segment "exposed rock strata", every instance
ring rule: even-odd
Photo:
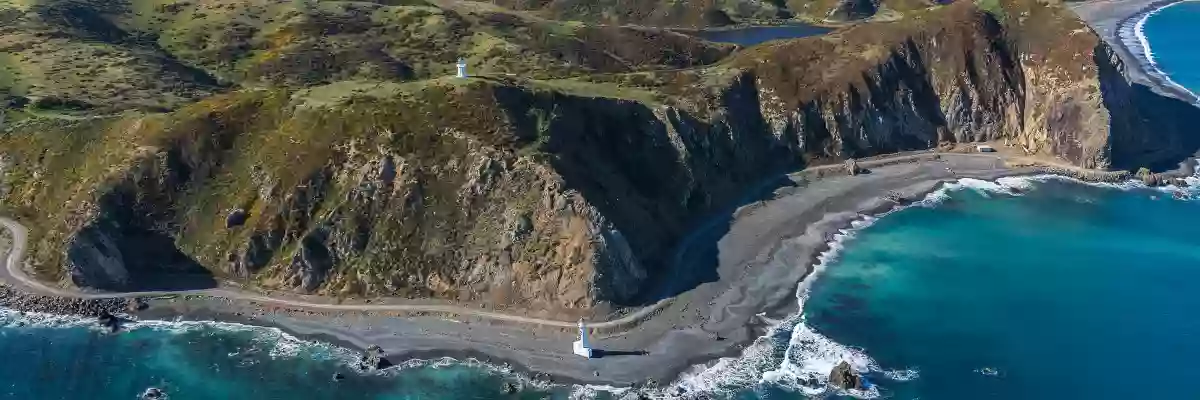
[[[97,288],[124,289],[154,284],[160,274],[196,276],[196,286],[213,282],[200,271],[258,286],[341,297],[399,296],[425,297],[545,310],[546,314],[577,314],[649,302],[679,241],[705,216],[739,203],[744,192],[776,174],[810,165],[963,142],[992,141],[1086,168],[1128,168],[1169,164],[1200,147],[1182,122],[1196,119],[1196,109],[1124,82],[1121,63],[1091,31],[1058,6],[1009,4],[1007,14],[1026,17],[1003,22],[962,2],[893,22],[866,24],[821,37],[774,43],[743,51],[713,68],[616,77],[658,80],[639,89],[598,87],[586,82],[548,84],[513,79],[437,80],[408,84],[336,84],[304,90],[247,90],[213,97],[170,114],[128,116],[72,125],[23,123],[1,139],[6,204],[34,223],[32,258],[46,275]],[[229,210],[245,210],[237,225],[228,222]],[[49,201],[64,206],[48,212],[38,209]]]

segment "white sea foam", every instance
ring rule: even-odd
[[[833,394],[867,399],[880,397],[879,386],[873,383],[868,390],[830,393],[828,374],[839,362],[846,361],[860,374],[872,374],[893,382],[903,382],[920,378],[917,369],[886,370],[863,351],[838,343],[806,326],[804,314],[797,314],[773,323],[766,335],[757,339],[745,348],[740,356],[722,358],[708,366],[699,365],[684,373],[669,387],[651,392],[601,385],[579,385],[572,388],[569,399],[594,398],[601,393],[629,399],[645,396],[652,398],[696,398],[725,397],[736,391],[764,384],[778,386],[813,396]],[[152,329],[181,333],[200,328],[212,328],[230,331],[253,331],[258,339],[272,344],[270,355],[274,357],[294,357],[303,349],[321,347],[332,350],[328,353],[350,364],[357,362],[357,354],[350,350],[318,342],[301,340],[278,329],[225,322],[199,321],[148,321],[129,322],[126,329]],[[982,194],[1021,195],[1041,182],[1058,180],[1099,187],[1126,190],[1148,187],[1137,180],[1119,183],[1088,182],[1068,177],[1049,174],[1002,178],[992,181],[964,178],[932,192],[908,207],[934,207],[948,199],[953,191],[972,190]],[[907,207],[899,207],[876,216],[864,215],[850,223],[850,228],[839,230],[828,243],[828,249],[819,255],[811,273],[798,285],[796,293],[799,309],[803,310],[812,284],[830,264],[836,261],[848,242],[856,237],[858,231],[870,227],[881,218]],[[509,368],[472,359],[463,360],[441,358],[430,360],[410,359],[379,373],[390,374],[421,367],[440,368],[455,365],[468,365],[516,379],[523,388],[548,391],[557,385],[523,376]],[[0,308],[0,327],[88,327],[100,329],[93,319],[42,313],[20,312]],[[1200,192],[1200,174],[1185,179],[1187,187],[1166,186],[1154,189],[1166,192]],[[976,371],[986,375],[999,373],[992,368],[982,368]]]
[[[265,351],[270,358],[325,357],[348,364],[356,362],[357,354],[352,350],[322,342],[300,339],[277,328],[248,325],[230,322],[202,321],[172,321],[150,320],[136,320],[123,325],[123,329],[131,330],[138,329],[147,329],[169,333],[182,334],[204,329],[246,333],[251,335],[253,346],[243,350],[245,355]]]
[[[992,377],[1000,375],[1000,371],[995,368],[989,367],[982,367],[973,371],[985,376],[992,376]]]
[[[0,308],[0,327],[13,328],[13,327],[46,328],[95,327],[95,329],[100,330],[94,319],[86,319],[81,317],[33,312],[24,312],[8,309]]]
[[[127,321],[122,324],[122,331],[151,330],[169,334],[185,334],[201,330],[219,330],[232,333],[243,332],[250,335],[252,346],[239,351],[229,356],[243,355],[264,352],[270,357],[276,358],[313,357],[325,357],[349,364],[357,360],[355,351],[321,342],[304,340],[288,334],[276,328],[254,326],[228,322],[204,321],[180,321],[138,320],[132,316],[117,313],[117,316]],[[94,318],[33,312],[24,312],[0,308],[0,326],[10,328],[81,328],[107,333],[108,329],[101,326]]]
[[[768,384],[803,393],[808,396],[831,394],[868,399],[880,397],[879,388],[876,384],[865,390],[831,392],[832,387],[828,385],[829,372],[838,364],[845,360],[860,374],[877,373],[888,379],[901,380],[914,379],[918,373],[914,370],[884,370],[863,351],[840,344],[817,332],[805,324],[803,314],[797,314],[783,320],[768,330],[768,334],[759,338],[745,348],[740,356],[723,358],[708,367],[700,366],[682,375],[673,385],[674,395],[681,397],[727,397],[737,390],[764,384]],[[830,264],[836,261],[848,241],[856,237],[857,231],[871,226],[881,217],[900,209],[895,209],[878,216],[863,216],[851,222],[851,227],[837,232],[828,244],[828,249],[819,255],[813,269],[798,286],[796,294],[799,307],[802,311],[812,284]]]
[[[1138,21],[1134,24],[1133,32],[1138,44],[1142,49],[1144,61],[1144,66],[1150,69],[1150,72],[1162,78],[1168,85],[1187,93],[1191,96],[1191,101],[1196,102],[1200,102],[1200,96],[1171,79],[1169,75],[1161,69],[1158,63],[1154,58],[1154,54],[1149,41],[1144,32],[1144,27],[1147,21],[1153,16],[1164,10],[1184,2],[1181,1],[1163,6],[1146,13],[1140,17]]]
[[[1022,196],[1024,191],[1033,189],[1036,177],[1004,177],[993,181],[989,181],[970,178],[962,178],[952,183],[946,184],[941,190],[949,191],[964,190],[972,190],[988,198],[992,194],[1000,194],[1012,196]]]
[[[908,370],[888,371],[883,374],[889,379],[898,382],[905,382],[913,380],[919,377],[919,371],[915,369],[906,369]]]
[[[776,385],[812,396],[829,395],[828,376],[833,367],[842,361],[850,363],[856,372],[873,374],[894,382],[903,382],[920,378],[917,369],[885,370],[862,350],[843,345],[815,331],[804,322],[803,313],[782,320],[770,328],[767,335],[759,338],[745,348],[739,357],[722,358],[711,366],[698,366],[681,376],[668,391],[653,397],[726,397],[736,390],[763,384]],[[909,207],[934,207],[951,197],[953,191],[972,190],[985,195],[994,194],[1018,196],[1035,189],[1037,184],[1051,180],[1059,180],[1100,187],[1122,190],[1146,188],[1139,180],[1117,183],[1087,182],[1063,176],[1046,174],[1029,176],[1006,177],[991,181],[967,178],[960,179],[928,194],[921,200],[913,203]],[[828,244],[828,250],[819,255],[811,273],[797,286],[798,309],[803,310],[812,284],[830,264],[837,260],[847,242],[855,238],[858,231],[874,224],[878,219],[906,208],[900,207],[876,216],[864,216],[852,222],[850,228],[839,231]],[[836,394],[862,398],[874,398],[880,395],[878,384],[867,390]],[[1200,177],[1188,177],[1189,188],[1155,188],[1166,192],[1183,190],[1200,191]],[[788,344],[782,355],[778,354],[784,339]]]

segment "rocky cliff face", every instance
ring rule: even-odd
[[[43,265],[64,264],[75,285],[124,290],[147,285],[147,265],[174,258],[177,272],[196,272],[186,267],[199,264],[228,279],[253,281],[264,286],[337,296],[384,295],[443,298],[544,308],[556,313],[586,310],[601,300],[623,305],[640,300],[641,289],[695,219],[733,201],[748,184],[797,166],[786,139],[763,133],[761,118],[719,117],[708,123],[674,107],[621,99],[581,97],[504,82],[451,80],[410,91],[397,84],[396,91],[326,103],[319,92],[246,92],[213,98],[168,115],[110,121],[111,127],[81,140],[84,155],[52,151],[47,159],[40,150],[54,145],[51,139],[20,131],[8,137],[9,178],[18,188],[8,194],[11,202],[35,209],[45,196],[67,195],[79,199],[64,210],[66,225],[45,232],[34,254]],[[119,168],[88,171],[108,175],[67,177],[62,191],[20,178],[58,163],[92,163],[87,159],[112,157]],[[173,238],[183,258],[138,250],[156,238]],[[734,111],[744,99],[724,99]],[[91,184],[93,196],[74,188]],[[737,82],[730,96],[746,91]]]
[[[778,173],[817,163],[981,140],[1007,142],[1033,155],[1088,167],[1129,167],[1170,163],[1200,147],[1181,122],[1197,117],[1195,108],[1124,83],[1120,64],[1090,30],[1060,7],[1012,1],[1001,13],[980,11],[969,2],[928,10],[895,22],[864,24],[825,36],[754,46],[712,67],[596,77],[567,81],[530,81],[511,78],[439,79],[411,82],[341,82],[304,89],[246,89],[212,97],[168,114],[136,114],[84,121],[26,120],[9,125],[0,140],[3,204],[34,228],[34,260],[46,277],[107,289],[162,285],[163,275],[192,277],[188,285],[212,284],[205,272],[259,286],[342,297],[427,297],[542,310],[548,315],[578,315],[609,305],[643,305],[667,270],[672,250],[703,217],[738,203],[746,191]]]
[[[1179,124],[1197,115],[1196,108],[1174,99],[1157,96],[1142,87],[1131,87],[1122,76],[1123,66],[1096,34],[1060,7],[1026,7],[1019,3],[1009,4],[1012,14],[1025,15],[1024,21],[1003,21],[964,2],[926,12],[895,22],[862,25],[818,38],[772,43],[743,51],[723,66],[752,80],[755,93],[742,96],[757,101],[757,108],[775,137],[796,137],[799,155],[810,161],[826,159],[837,160],[906,150],[931,148],[943,143],[986,141],[1004,142],[1022,149],[1025,153],[1089,168],[1156,166],[1177,162],[1197,149],[1199,141]]]

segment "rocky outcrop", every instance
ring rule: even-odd
[[[373,372],[390,367],[392,364],[385,358],[385,354],[381,347],[375,345],[371,345],[366,349],[361,357],[359,366],[360,370],[368,372]]]
[[[738,54],[730,64],[754,81],[755,94],[742,97],[758,99],[760,114],[777,137],[796,136],[800,154],[810,161],[851,158],[933,147],[941,143],[991,141],[1006,144],[1030,156],[1061,160],[1086,168],[1130,168],[1141,165],[1160,167],[1175,163],[1200,148],[1200,140],[1178,124],[1197,114],[1197,109],[1175,99],[1156,96],[1144,87],[1130,86],[1121,75],[1122,64],[1096,35],[1065,9],[1013,2],[1007,15],[1024,14],[1027,18],[1001,21],[967,3],[957,3],[894,22],[865,24],[833,33],[829,37],[771,43]]]
[[[84,228],[75,234],[67,246],[67,267],[72,282],[82,287],[119,290],[130,287],[130,278],[125,261],[118,249],[115,241],[100,229],[93,226]]]
[[[842,361],[834,367],[829,376],[829,384],[836,388],[844,390],[855,390],[864,388],[862,379],[853,369],[849,363]]]
[[[39,296],[27,294],[6,285],[0,285],[0,307],[23,312],[32,312],[93,317],[105,314],[110,314],[124,311],[124,302],[119,299],[85,300],[81,299]]]
[[[705,216],[738,204],[743,194],[771,177],[815,163],[832,163],[950,143],[994,141],[1031,155],[1092,168],[1160,165],[1198,147],[1181,122],[1196,111],[1122,82],[1119,63],[1093,33],[1062,8],[1012,2],[1006,15],[1026,15],[1026,19],[1001,20],[964,2],[920,12],[898,21],[864,24],[819,37],[769,43],[745,50],[713,67],[577,80],[544,82],[505,78],[331,84],[304,89],[243,90],[209,98],[172,113],[72,123],[25,122],[0,138],[4,156],[4,203],[42,219],[33,226],[31,256],[47,276],[62,272],[78,285],[119,290],[179,280],[202,270],[250,285],[337,297],[427,297],[525,308],[551,316],[575,315],[656,301],[674,249]],[[43,209],[47,199],[61,199],[62,208]],[[602,79],[628,79],[627,85],[611,85]]]
[[[107,312],[101,312],[97,317],[97,323],[102,327],[109,330],[109,332],[116,332],[120,329],[122,322],[123,322],[121,318]]]
[[[157,388],[151,387],[146,389],[143,393],[140,398],[144,400],[158,400],[167,398],[165,392]]]

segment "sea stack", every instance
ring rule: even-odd
[[[842,361],[831,372],[829,380],[830,385],[845,390],[853,390],[863,388],[862,379],[853,369],[849,363]]]
[[[360,369],[364,371],[377,371],[377,370],[386,368],[391,365],[384,357],[384,352],[380,346],[372,345],[366,349],[360,361]]]

